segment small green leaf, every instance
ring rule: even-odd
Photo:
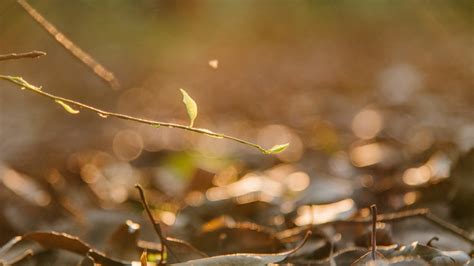
[[[198,112],[197,105],[195,102],[188,94],[184,89],[180,89],[180,90],[183,95],[183,103],[185,104],[189,118],[190,118],[190,127],[193,127],[193,124]]]
[[[55,102],[59,104],[68,112],[72,114],[77,114],[81,111],[77,110],[73,109],[73,108],[62,101],[60,100],[55,100]]]
[[[289,143],[285,143],[287,144],[282,144],[276,145],[269,149],[265,150],[265,153],[268,154],[276,154],[281,152],[285,150],[289,145]]]

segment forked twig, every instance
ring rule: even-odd
[[[119,83],[114,74],[99,63],[91,56],[79,47],[62,33],[51,23],[45,18],[36,10],[24,0],[17,0],[20,6],[45,30],[60,44],[69,52],[78,59],[109,85],[111,87],[115,89],[119,88]]]
[[[31,51],[33,52],[19,53],[14,53],[2,55],[0,55],[0,61],[11,60],[29,58],[37,58],[46,55],[46,53],[41,51]]]
[[[132,121],[157,127],[163,126],[171,128],[176,128],[199,133],[216,138],[230,140],[255,148],[266,154],[270,154],[273,153],[271,149],[268,150],[257,144],[231,136],[211,131],[207,129],[199,128],[172,123],[156,121],[135,117],[123,114],[105,111],[73,100],[61,97],[48,93],[37,87],[29,83],[20,77],[16,77],[0,75],[0,79],[8,81],[18,86],[23,89],[33,92],[61,104],[64,103],[79,108],[85,109],[93,112],[102,117],[112,117]]]
[[[153,225],[153,227],[159,238],[162,245],[162,247],[160,251],[160,265],[162,264],[164,256],[164,247],[166,247],[168,251],[175,259],[179,261],[179,259],[173,252],[169,246],[166,239],[163,234],[161,228],[160,223],[156,221],[155,220],[148,205],[147,201],[145,196],[143,187],[139,184],[135,184],[135,188],[137,188],[139,192],[143,207],[144,207],[147,213],[149,218]]]

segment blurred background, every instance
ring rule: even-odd
[[[117,89],[111,88],[63,48],[14,1],[0,1],[0,54],[38,50],[47,52],[43,58],[0,62],[0,74],[19,76],[48,92],[107,110],[155,120],[187,124],[188,120],[179,89],[184,87],[198,104],[199,113],[194,125],[251,141],[266,147],[289,142],[289,149],[275,156],[263,155],[256,150],[227,140],[215,139],[176,129],[159,128],[102,117],[84,110],[79,115],[71,115],[49,100],[19,89],[4,81],[0,86],[0,245],[16,235],[35,230],[53,229],[77,234],[93,243],[100,243],[113,226],[131,218],[146,227],[134,184],[138,182],[145,186],[157,216],[168,226],[167,232],[189,239],[189,233],[213,218],[225,213],[237,220],[248,220],[278,229],[368,214],[360,211],[375,202],[383,212],[428,206],[437,214],[471,231],[474,227],[473,188],[474,143],[473,6],[471,1],[216,1],[90,1],[30,0],[30,4],[76,44],[115,74],[121,86]],[[434,231],[420,232],[414,234],[406,228],[393,236],[402,242],[430,239]],[[460,247],[463,243],[447,235],[439,245]],[[214,206],[211,212],[204,206]]]

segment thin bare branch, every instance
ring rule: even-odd
[[[167,240],[164,236],[161,229],[160,223],[155,220],[148,205],[147,201],[145,196],[143,187],[139,184],[136,184],[134,187],[138,189],[143,206],[144,207],[153,226],[159,238],[162,245],[162,247],[160,251],[161,255],[160,261],[160,265],[162,264],[164,256],[164,248],[165,246],[168,251],[171,255],[173,255],[179,262],[179,258],[174,254],[173,253],[169,246],[167,242]]]
[[[113,89],[119,89],[119,83],[114,74],[99,63],[90,55],[84,51],[62,33],[51,23],[45,18],[36,10],[32,6],[28,4],[26,0],[18,0],[18,2],[25,11],[45,30],[60,44],[69,52],[78,59],[109,85]]]
[[[20,77],[17,77],[0,75],[0,79],[8,81],[22,88],[35,93],[59,103],[64,103],[74,107],[81,108],[95,113],[103,117],[113,117],[125,120],[132,121],[157,127],[163,126],[170,128],[176,128],[194,132],[221,139],[226,139],[234,141],[257,149],[263,153],[268,154],[272,152],[259,145],[231,136],[211,131],[207,129],[197,128],[179,124],[156,121],[135,117],[123,114],[105,111],[73,100],[61,97],[48,93],[37,87],[29,83]]]
[[[41,51],[30,51],[32,52],[20,53],[14,53],[2,55],[0,55],[0,61],[11,60],[21,59],[28,58],[37,58],[46,55],[46,53]]]
[[[466,241],[472,245],[474,245],[474,237],[468,232],[438,217],[431,213],[429,209],[423,208],[419,209],[416,209],[392,213],[376,215],[377,222],[395,222],[412,218],[419,217],[425,219],[430,222],[444,230],[458,236]],[[350,224],[370,224],[374,221],[372,217],[364,217],[366,218],[361,218],[345,220],[339,220],[333,221],[318,225],[319,226],[329,225]]]

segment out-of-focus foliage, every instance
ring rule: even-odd
[[[143,213],[134,184],[139,183],[145,187],[154,217],[161,222],[165,236],[176,237],[173,248],[183,260],[202,259],[237,253],[276,254],[294,248],[310,229],[312,233],[305,244],[285,259],[291,263],[350,264],[367,253],[371,233],[367,221],[370,213],[367,207],[375,203],[381,213],[397,213],[414,208],[428,208],[436,215],[466,230],[455,233],[416,217],[379,222],[376,227],[378,251],[386,258],[378,264],[419,265],[467,262],[472,251],[473,213],[472,209],[473,181],[474,112],[472,38],[472,1],[259,1],[94,1],[30,0],[30,4],[67,36],[114,73],[121,84],[120,90],[112,90],[47,35],[13,0],[0,1],[0,54],[40,50],[48,54],[38,59],[0,61],[0,74],[19,76],[56,94],[101,108],[148,119],[186,124],[190,123],[176,93],[179,88],[186,88],[199,105],[199,127],[249,140],[267,148],[279,143],[291,143],[268,149],[282,152],[269,156],[231,142],[172,129],[119,121],[84,111],[75,116],[61,110],[72,111],[4,84],[0,86],[0,247],[13,238],[21,242],[7,254],[20,259],[34,251],[36,255],[25,260],[33,265],[93,263],[95,251],[105,251],[101,256],[138,262],[145,249],[148,262],[182,262],[166,252],[161,259],[157,237]],[[57,231],[64,250],[79,249],[80,256],[14,237],[34,235],[36,231]],[[6,260],[6,249],[1,250],[0,260]],[[139,224],[142,234],[130,229]],[[127,241],[132,245],[117,245]]]

